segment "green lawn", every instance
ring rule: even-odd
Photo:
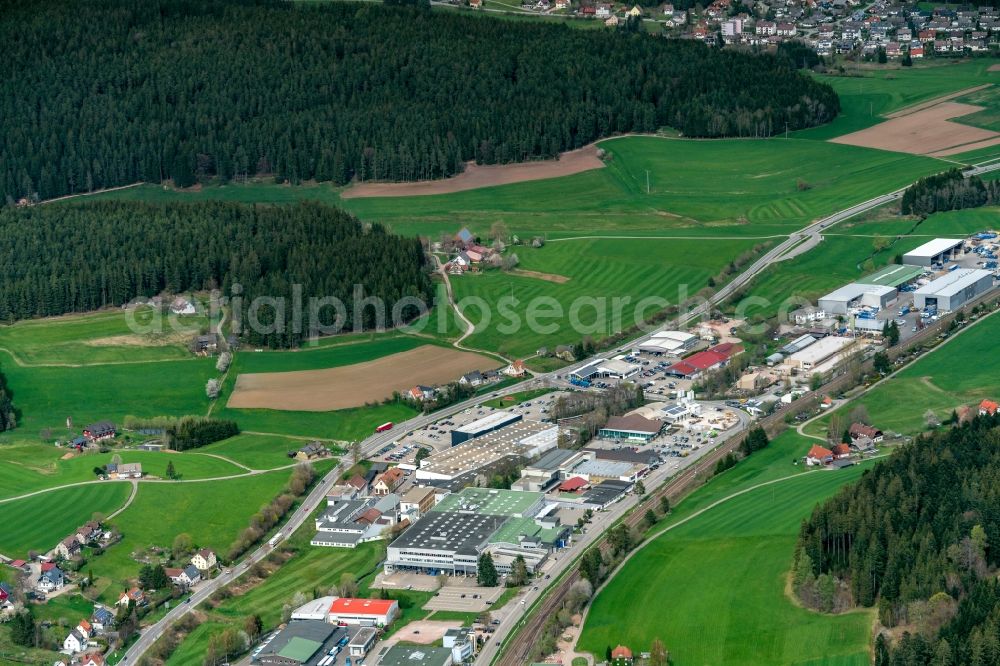
[[[848,66],[844,76],[818,75],[820,80],[833,86],[841,101],[841,114],[830,124],[797,132],[796,137],[825,140],[872,126],[882,121],[885,114],[965,89],[991,82],[1000,83],[1000,72],[988,72],[991,59],[977,59],[972,61],[923,63],[910,68],[864,68],[860,72]]]
[[[862,467],[836,472],[814,472],[746,493],[659,537],[636,555],[607,588],[594,599],[579,647],[602,656],[607,646],[622,643],[636,650],[647,650],[654,637],[663,639],[675,664],[812,664],[863,665],[869,663],[867,649],[871,620],[869,612],[855,612],[838,616],[826,616],[797,607],[785,594],[785,584],[799,524],[816,503],[832,495],[842,485],[861,476]]]
[[[434,340],[410,336],[380,337],[372,342],[358,342],[340,345],[327,345],[293,351],[266,351],[257,353],[251,350],[244,350],[237,354],[220,396],[212,413],[215,417],[236,419],[244,431],[282,434],[323,439],[348,440],[366,438],[377,425],[389,421],[403,421],[417,414],[416,410],[406,404],[399,403],[326,412],[306,412],[259,409],[231,409],[225,406],[240,373],[276,372],[336,367],[364,362],[415,348],[430,343]]]
[[[120,508],[128,498],[131,488],[130,483],[108,482],[57,490],[0,505],[0,523],[5,527],[0,533],[0,552],[9,557],[25,558],[31,549],[44,553],[57,545],[59,541],[88,520],[97,512],[107,515]]]
[[[231,463],[196,451],[177,453],[122,450],[111,453],[97,453],[81,455],[67,460],[59,460],[66,450],[49,445],[25,443],[0,446],[0,499],[43,489],[84,481],[92,481],[96,479],[93,468],[107,464],[117,454],[124,463],[138,462],[142,463],[145,475],[152,477],[165,477],[167,464],[172,461],[176,472],[181,479],[195,479],[219,477],[245,473],[245,470]]]
[[[198,449],[199,452],[223,456],[253,469],[272,469],[289,465],[296,462],[288,457],[288,452],[296,450],[305,444],[302,440],[277,436],[265,435],[242,434],[232,438]]]
[[[208,326],[208,318],[202,315],[172,316],[155,314],[149,307],[131,311],[114,310],[82,315],[73,315],[44,319],[20,321],[12,325],[0,326],[0,346],[14,356],[17,362],[28,365],[49,364],[85,365],[90,364],[183,359],[192,358],[186,346],[190,339]]]
[[[996,342],[1000,337],[1000,315],[992,315],[961,333],[858,400],[840,408],[840,412],[847,413],[857,404],[865,405],[874,423],[881,429],[914,435],[926,428],[924,413],[931,409],[942,420],[949,417],[953,410],[964,405],[976,406],[983,398],[1000,399],[1000,382],[993,359]],[[810,432],[825,433],[827,419],[821,419],[810,425]]]

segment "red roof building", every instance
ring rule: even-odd
[[[980,403],[979,410],[979,415],[984,416],[988,415],[992,416],[996,415],[1000,406],[997,402],[985,399]]]
[[[633,654],[631,650],[627,647],[622,645],[618,645],[612,650],[611,654],[612,660],[621,659],[626,659],[630,660],[633,658]]]
[[[832,446],[832,452],[834,456],[838,459],[848,457],[850,454],[850,447],[846,444],[840,443]]]
[[[667,368],[666,374],[679,377],[692,377],[706,371],[720,367],[726,364],[731,357],[743,351],[743,347],[733,343],[723,343],[697,353]]]
[[[809,465],[825,465],[830,463],[834,460],[834,455],[832,451],[824,447],[817,445],[813,445],[806,456],[806,463]]]
[[[588,486],[590,483],[581,477],[573,477],[563,482],[559,487],[559,491],[564,492],[576,492]]]
[[[329,621],[334,624],[345,625],[366,625],[387,626],[399,614],[399,603],[394,600],[385,600],[350,598],[338,598],[333,601],[329,610]]]

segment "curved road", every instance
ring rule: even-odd
[[[710,313],[712,308],[724,301],[773,264],[781,260],[801,243],[817,243],[822,231],[836,224],[901,198],[905,188],[851,206],[815,222],[792,234],[757,260],[703,303],[665,325],[679,327]],[[265,557],[272,549],[264,544],[226,573],[200,585],[188,600],[172,609],[158,622],[144,631],[136,643],[130,647],[120,663],[134,663],[164,632],[167,628],[221,587],[235,580],[251,566]],[[361,442],[362,456],[368,457],[397,436],[399,431],[415,430],[474,406],[488,396],[478,396],[431,414],[421,415],[400,424],[393,430],[374,434]],[[298,529],[336,483],[345,467],[339,464],[322,478],[281,529],[279,542]],[[490,397],[505,395],[552,382],[567,370],[536,375],[533,379],[494,392]],[[477,660],[476,664],[488,664],[496,654],[493,644],[489,644]],[[966,175],[978,175],[1000,169],[1000,163],[978,167],[966,171]],[[574,558],[557,559],[558,568],[549,573],[554,579]],[[639,344],[652,337],[650,332],[621,347]],[[600,357],[596,356],[576,365],[580,367]],[[600,532],[587,530],[595,536]]]

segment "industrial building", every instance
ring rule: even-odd
[[[817,303],[821,309],[828,313],[838,315],[846,315],[851,308],[862,306],[883,309],[896,300],[898,292],[894,287],[880,285],[857,283],[850,283],[820,298]]]
[[[464,442],[490,433],[522,420],[523,416],[517,412],[499,411],[465,425],[451,430],[451,445],[455,446]]]
[[[312,546],[354,548],[360,544],[381,539],[383,531],[397,522],[399,499],[398,495],[391,493],[387,496],[344,500],[327,497],[328,507],[326,512],[318,517],[315,521],[317,532],[310,542]]]
[[[892,287],[898,290],[902,286],[912,283],[922,276],[925,270],[922,266],[892,264],[874,273],[857,280],[858,283]]]
[[[968,302],[989,291],[993,286],[993,276],[991,271],[979,269],[959,269],[951,272],[921,287],[914,292],[914,306],[919,309],[936,306],[939,312],[948,312],[956,310]]]
[[[637,414],[627,416],[616,416],[609,419],[605,426],[598,431],[598,437],[605,439],[635,441],[648,442],[660,434],[664,424],[659,421],[648,419]]]
[[[928,267],[937,264],[942,264],[953,260],[961,256],[964,241],[960,239],[951,239],[939,238],[924,244],[917,248],[903,255],[903,264]]]
[[[743,347],[733,343],[723,343],[697,353],[665,369],[664,374],[669,376],[687,379],[693,379],[705,372],[725,366],[729,361],[731,357],[743,351]]]
[[[555,524],[548,518],[543,495],[539,493],[469,487],[447,497],[388,546],[384,567],[387,574],[396,571],[414,571],[433,575],[444,574],[476,575],[479,555],[489,550],[499,572],[507,572],[518,555],[522,556],[531,572],[540,565],[551,551],[562,547],[568,540],[572,528]]]
[[[585,451],[562,449],[554,449],[543,456],[535,462],[526,466],[521,472],[521,477],[510,486],[512,490],[535,492],[544,492],[563,479],[567,478],[572,468],[585,460],[594,458],[593,453]]]
[[[352,631],[344,627],[335,626],[325,621],[311,620],[292,620],[276,635],[269,639],[252,653],[250,662],[267,666],[316,666],[329,657],[330,653],[338,649],[338,645],[343,641],[349,641]]]
[[[649,467],[644,464],[622,461],[595,459],[582,462],[572,471],[573,475],[581,478],[593,484],[610,480],[632,483],[639,479]]]
[[[804,334],[788,343],[779,350],[782,357],[796,353],[802,350],[816,342],[816,338],[809,334]]]
[[[587,364],[570,373],[570,377],[580,380],[592,381],[597,378],[611,378],[625,380],[641,372],[641,365],[630,363],[621,359],[599,359]]]
[[[784,364],[787,368],[808,371],[842,353],[856,343],[852,338],[833,336],[829,336],[818,341],[806,348],[786,358]]]
[[[334,599],[329,608],[329,623],[339,625],[354,625],[366,627],[384,627],[389,625],[398,615],[400,611],[398,601],[394,600],[349,598],[342,597]]]
[[[379,666],[451,666],[453,662],[452,650],[444,647],[393,645],[382,654],[378,662]]]
[[[518,414],[519,420],[499,430],[492,430],[485,434],[429,456],[422,460],[414,475],[419,480],[448,480],[483,468],[503,458],[531,459],[557,447],[559,431],[558,425],[528,420],[521,420]]]
[[[695,347],[698,342],[698,337],[690,333],[677,331],[659,331],[651,335],[649,340],[639,345],[638,349],[643,352],[652,353],[681,355]]]

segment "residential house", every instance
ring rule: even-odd
[[[924,51],[925,51],[923,46],[917,46],[915,47],[911,46],[909,53],[911,59],[924,58]]]
[[[84,427],[83,436],[90,441],[99,441],[114,438],[117,433],[115,425],[109,421],[100,421]]]
[[[110,630],[114,627],[116,616],[111,610],[103,606],[96,606],[91,618],[91,624],[96,633],[103,633]]]
[[[417,385],[409,390],[406,394],[407,398],[415,402],[420,402],[432,400],[434,399],[436,393],[435,388],[421,385]]]
[[[668,17],[672,17],[674,13],[675,9],[673,5],[668,3],[662,6],[662,12],[663,16]]]
[[[830,448],[835,459],[842,459],[847,458],[851,455],[851,450],[849,445],[843,443],[839,443]]]
[[[471,244],[474,244],[475,240],[474,236],[468,229],[463,227],[455,236],[455,240],[464,247]]]
[[[596,17],[596,8],[591,5],[586,5],[581,7],[580,12],[582,16],[587,17]]]
[[[558,10],[563,9],[567,9],[571,6],[570,0],[555,0],[555,8]]]
[[[79,666],[105,666],[106,662],[104,656],[100,653],[95,652],[84,656],[80,662]]]
[[[64,640],[62,651],[72,655],[83,651],[87,646],[87,640],[76,628],[72,629]]]
[[[607,4],[599,4],[596,8],[596,17],[600,19],[607,19],[612,15],[611,6]]]
[[[13,591],[9,584],[5,582],[0,582],[0,609],[9,606],[12,602]]]
[[[504,374],[511,377],[522,377],[525,373],[525,368],[523,360],[515,360],[503,370]]]
[[[84,638],[89,640],[94,634],[94,630],[91,624],[85,619],[81,619],[78,624],[77,629],[84,637]]]
[[[878,443],[883,441],[884,436],[882,431],[876,428],[860,423],[853,423],[849,429],[849,435],[853,441],[862,437],[867,437],[873,442]]]
[[[887,43],[885,47],[886,56],[889,58],[897,58],[901,57],[902,51],[901,47],[899,42],[892,41]]]
[[[979,416],[995,416],[1000,408],[997,402],[985,399],[979,404]]]
[[[328,457],[331,453],[329,449],[319,441],[312,441],[307,444],[295,452],[294,456],[297,460],[306,461]]]
[[[144,591],[138,587],[134,587],[129,590],[122,593],[116,602],[116,606],[128,606],[129,603],[133,603],[137,606],[145,605],[147,602]]]
[[[186,568],[168,568],[164,570],[174,584],[183,588],[190,587],[202,579],[199,570],[193,564],[189,564]]]
[[[834,460],[834,455],[832,451],[824,447],[817,445],[813,445],[806,456],[806,464],[810,466],[825,465],[829,464]]]
[[[37,581],[36,586],[39,590],[47,593],[61,589],[65,584],[65,576],[61,569],[53,565],[51,568],[45,569],[43,566],[43,570]]]
[[[638,18],[642,16],[642,10],[638,5],[634,5],[627,13],[628,16],[634,18]]]
[[[472,371],[462,376],[459,381],[460,384],[475,387],[480,386],[485,383],[485,379],[483,375],[480,371]]]
[[[206,549],[200,549],[193,555],[191,562],[199,571],[209,571],[217,565],[217,560],[216,555],[212,550]]]
[[[758,21],[755,27],[755,34],[764,36],[775,35],[777,34],[777,24],[772,21],[761,20],[763,21]]]
[[[775,33],[779,36],[783,36],[790,37],[795,36],[796,32],[795,25],[790,23],[778,23],[775,29]]]
[[[69,559],[80,553],[82,547],[80,541],[79,542],[74,534],[63,539],[56,547],[54,551],[57,556],[65,559]]]
[[[615,27],[619,25],[620,21],[617,15],[612,15],[603,22],[608,27]]]
[[[474,9],[481,9],[482,7],[482,0],[469,0],[469,6]]]
[[[355,489],[355,495],[367,495],[369,488],[368,482],[361,476],[356,474],[344,484]]]
[[[411,488],[401,497],[399,509],[400,514],[408,518],[413,522],[421,516],[427,513],[435,505],[436,499],[435,487],[426,486],[424,487],[415,487]]]
[[[105,468],[109,479],[137,479],[143,476],[142,463],[108,463]]]
[[[385,471],[376,478],[372,488],[372,494],[376,496],[386,496],[395,491],[402,483],[405,477],[401,469],[394,467]]]
[[[176,296],[170,306],[170,310],[173,314],[182,315],[191,315],[196,314],[196,309],[193,303],[187,299],[181,296]]]
[[[85,545],[99,539],[101,534],[101,525],[96,521],[89,521],[76,530],[75,538],[82,544]]]
[[[218,349],[218,339],[216,333],[210,333],[196,336],[191,344],[192,351],[197,354],[207,354],[214,352]]]

